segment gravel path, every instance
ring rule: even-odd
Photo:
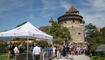
[[[71,55],[70,54],[69,59],[67,59],[64,57],[63,57],[59,59],[56,58],[52,60],[90,60],[90,58],[88,56],[84,55],[77,55],[79,56],[75,55],[74,54],[74,59],[71,59]]]

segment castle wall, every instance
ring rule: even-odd
[[[84,41],[84,25],[82,25],[86,22],[82,19],[84,18],[80,15],[79,16],[79,11],[73,7],[71,7],[66,13],[58,18],[58,23],[59,23],[65,27],[67,27],[69,29],[71,37],[73,41]]]
[[[84,28],[83,24],[76,20],[75,19],[75,23],[73,20],[69,20],[67,21],[63,21],[62,24],[63,26],[68,28],[70,32],[71,37],[73,41],[84,41]]]

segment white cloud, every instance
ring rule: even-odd
[[[92,23],[98,27],[105,27],[105,0],[86,0],[89,2],[86,3],[82,2],[80,3],[84,6],[86,6],[86,8],[81,9],[80,12],[83,17],[84,15],[84,21],[85,19],[86,23]],[[87,6],[88,6],[89,7],[87,7]]]
[[[36,9],[34,8],[25,10],[28,11],[41,11],[44,10],[42,11],[51,10],[55,10],[63,8],[66,10],[68,10],[71,6],[71,4],[64,0],[55,0],[57,1],[51,0],[41,0],[41,1],[43,5],[43,7],[41,8]]]
[[[91,4],[93,7],[102,11],[103,10],[105,10],[105,0],[94,0]]]
[[[98,27],[104,27],[105,25],[105,16],[104,18],[105,14],[105,0],[86,0],[89,2],[84,2],[84,1],[80,3],[84,6],[85,6],[82,10],[81,8],[81,4],[80,7],[80,14],[83,16],[86,23],[87,24],[88,23],[92,23]],[[67,11],[72,5],[67,1],[61,0],[60,3],[61,3],[61,7],[65,9]],[[88,7],[89,7],[89,8],[88,9]],[[103,13],[103,11],[104,11],[104,12]]]
[[[0,0],[0,13],[7,11],[13,10],[14,9],[25,6],[28,2],[26,0],[25,2],[17,0]]]
[[[99,12],[95,14],[89,14],[85,12],[87,11],[83,12],[85,11],[81,11],[81,15],[83,16],[86,23],[92,23],[98,27],[105,27],[105,16],[104,18],[105,14],[103,13],[99,13]]]
[[[70,3],[69,3],[66,1],[60,1],[61,5],[61,7],[67,10],[71,7]]]
[[[57,1],[51,0],[42,0],[43,8],[43,9],[48,10],[55,10],[60,8],[59,3]]]
[[[84,3],[84,2],[81,2],[81,4],[83,4],[84,6],[89,6],[82,9],[80,9],[80,13],[81,13],[81,15],[84,17],[84,19],[86,21],[86,23],[92,23],[98,27],[104,27],[105,26],[105,23],[104,24],[105,20],[104,19],[105,19],[104,15],[105,16],[105,12],[102,12],[102,11],[105,11],[104,5],[105,6],[105,1],[104,0],[87,0],[88,2]],[[42,0],[44,5],[44,8],[45,10],[50,9],[53,10],[53,9],[55,10],[57,8],[59,7],[59,8],[64,8],[66,12],[72,6],[72,4],[70,4],[71,3],[65,0],[61,0],[59,1],[60,4],[59,4],[59,6],[58,5],[56,5],[56,2],[53,2],[51,1],[53,3],[49,3],[50,1],[49,0]],[[52,14],[49,13],[44,16],[44,17],[51,16]],[[82,7],[80,6],[80,8]],[[90,7],[88,8],[88,7]],[[52,8],[52,9],[51,8]],[[55,9],[54,9],[55,8]]]
[[[104,17],[99,14],[91,14],[93,15],[85,13],[84,12],[80,14],[83,16],[86,23],[92,23],[98,27],[104,27],[105,26],[105,22],[104,18],[101,17]]]
[[[52,11],[56,10],[54,11],[59,10],[62,8],[66,10],[68,10],[71,6],[67,1],[63,0],[55,0],[57,1],[51,0],[41,0],[41,1],[43,5],[43,7],[41,8],[37,8],[39,9],[31,8],[26,10],[24,10],[29,12],[36,11],[40,11],[39,14],[40,14],[39,17],[41,14],[41,17],[48,17],[52,17],[52,16],[54,13]],[[42,15],[43,15],[44,16],[42,16]]]
[[[84,18],[84,19],[86,22],[87,23],[92,23],[99,27],[101,27],[105,26],[105,22],[104,24],[105,20],[105,16],[104,18],[105,14],[105,0],[87,0],[87,2],[81,1],[81,3],[79,7],[77,7],[81,9],[79,9],[79,10],[81,14]],[[33,15],[28,16],[30,17],[26,17],[26,19],[32,19],[36,17],[35,16],[39,16],[35,18],[39,18],[38,17],[46,18],[51,17],[57,13],[53,11],[55,11],[59,9],[63,8],[63,11],[65,8],[65,12],[73,5],[69,3],[72,3],[72,1],[70,2],[67,1],[69,0],[55,0],[57,1],[53,0],[41,0],[42,5],[41,8],[36,8],[38,9],[32,7],[31,9],[31,7],[26,9],[24,9],[27,13],[27,11],[30,12],[33,14],[32,12],[34,11],[38,11],[40,13],[37,15],[33,16]],[[25,5],[25,7],[32,3],[32,0],[30,3],[30,0],[28,0],[23,2],[23,0],[0,0],[0,19],[3,15],[3,12],[12,10],[20,7],[24,7]],[[5,18],[5,16],[9,15],[7,14],[8,15],[4,14],[6,15],[2,18]],[[84,8],[81,8],[82,7],[80,6],[84,6]],[[75,5],[76,7],[76,4]]]
[[[94,9],[98,11],[105,11],[105,0],[86,0],[89,2],[81,2],[82,5],[87,6],[88,6],[92,9]]]

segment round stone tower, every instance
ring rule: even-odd
[[[78,41],[84,41],[84,25],[85,21],[83,21],[83,17],[79,15],[79,11],[73,7],[71,7],[64,15],[59,17],[58,19],[58,23],[64,26],[65,27],[67,27],[69,29],[71,37],[73,42]]]

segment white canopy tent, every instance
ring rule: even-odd
[[[41,31],[30,23],[31,22],[28,22],[23,25],[14,29],[4,32],[0,32],[0,37],[13,37],[24,38],[28,37],[29,38],[38,38],[52,40],[53,38],[53,37]]]
[[[50,44],[52,43],[52,41],[53,37],[41,31],[30,23],[31,22],[28,22],[23,25],[14,29],[8,31],[2,32],[0,32],[0,37],[11,37],[15,38],[13,37],[18,38],[27,38],[27,40],[30,38],[36,38],[43,39],[47,39]],[[28,51],[28,50],[27,48],[27,53]],[[28,48],[28,44],[27,47]],[[28,57],[27,58],[28,60]]]

